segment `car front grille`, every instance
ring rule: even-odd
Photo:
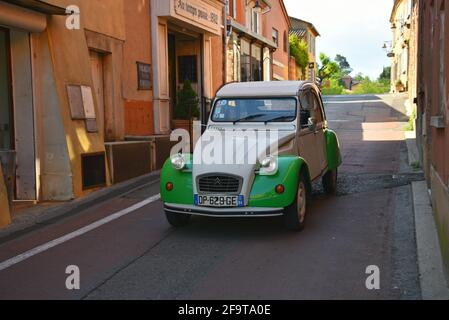
[[[203,176],[198,179],[198,186],[199,192],[203,193],[228,194],[237,194],[240,192],[241,184],[241,179],[233,176],[219,175],[206,175],[208,176]]]

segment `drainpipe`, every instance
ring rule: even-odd
[[[223,23],[224,27],[223,56],[223,84],[227,84],[227,78],[228,62],[227,51],[229,43],[230,38],[228,34],[228,25],[227,14],[229,7],[229,0],[225,0],[224,5],[223,12],[223,16],[224,20]]]

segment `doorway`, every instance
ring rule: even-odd
[[[14,124],[13,118],[11,77],[10,48],[10,42],[9,31],[6,29],[0,28],[0,151],[10,151],[14,149],[13,122]]]
[[[30,37],[28,32],[16,29],[0,28],[0,156],[6,172],[9,192],[11,198],[18,201],[37,201],[37,191],[35,141],[33,88]]]
[[[201,36],[191,33],[181,32],[173,25],[168,32],[168,65],[170,93],[170,105],[171,123],[172,129],[185,128],[187,124],[172,120],[188,120],[185,115],[191,113],[186,110],[177,110],[178,100],[178,91],[183,88],[184,81],[189,81],[199,100],[198,107],[200,111],[200,107],[202,92],[202,82],[201,57]]]
[[[94,93],[97,103],[97,115],[98,130],[103,133],[105,138],[105,142],[109,142],[108,135],[106,128],[107,126],[106,122],[105,109],[105,80],[104,67],[105,69],[104,60],[104,54],[91,50],[90,55],[91,70],[94,88],[93,89]]]

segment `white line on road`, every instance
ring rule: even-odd
[[[48,250],[71,240],[85,234],[120,218],[144,207],[161,199],[160,193],[134,205],[126,209],[120,211],[96,222],[89,225],[64,236],[59,238],[37,247],[17,256],[6,261],[0,264],[0,272],[10,267],[26,260],[32,257]]]

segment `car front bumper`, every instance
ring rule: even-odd
[[[280,216],[284,215],[284,208],[257,208],[249,207],[227,208],[220,208],[202,207],[187,205],[170,204],[166,203],[164,206],[166,212],[212,217],[233,218],[261,217],[273,217]]]

